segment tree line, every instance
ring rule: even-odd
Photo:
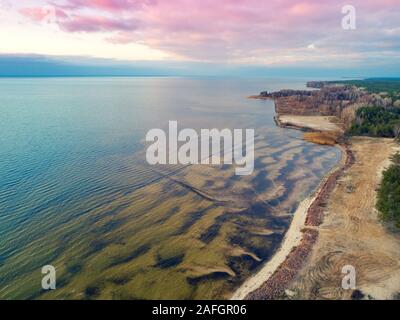
[[[356,114],[356,118],[353,123],[349,131],[349,135],[363,135],[377,137],[398,138],[400,135],[400,108],[367,107],[362,107],[357,110]]]
[[[395,222],[396,227],[400,228],[400,153],[397,153],[392,159],[392,164],[383,173],[383,178],[380,186],[378,192],[377,208],[380,212],[380,216],[382,220],[391,222]]]

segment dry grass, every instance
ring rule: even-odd
[[[332,146],[338,143],[338,141],[341,135],[339,132],[327,131],[325,132],[306,132],[303,137],[305,140],[314,143],[324,145],[330,145]]]

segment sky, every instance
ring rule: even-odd
[[[400,0],[349,0],[345,1],[283,0],[50,0],[0,0],[0,75],[22,74],[99,73],[164,75],[183,74],[215,74],[256,75],[260,74],[356,76],[400,76]],[[351,5],[355,13],[351,28],[343,28],[343,19],[349,23],[349,10],[342,11],[345,5]]]

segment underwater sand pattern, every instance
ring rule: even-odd
[[[288,140],[284,137],[275,136],[268,145],[265,142],[270,131],[261,129],[257,131],[255,172],[248,176],[236,176],[233,165],[168,166],[150,167],[143,162],[135,168],[140,174],[140,179],[134,183],[136,187],[99,203],[95,210],[70,220],[54,228],[47,228],[48,232],[34,236],[17,255],[12,255],[0,265],[0,272],[9,276],[1,280],[2,288],[0,295],[4,298],[26,297],[44,299],[54,298],[75,299],[192,299],[225,298],[237,286],[272,256],[282,239],[291,221],[292,215],[299,202],[315,188],[326,171],[335,164],[339,155],[336,149],[313,145],[299,139]],[[58,278],[57,291],[44,292],[37,288],[41,275],[37,271],[44,261],[56,266]],[[32,224],[44,222],[32,220]]]

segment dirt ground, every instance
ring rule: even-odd
[[[333,116],[310,116],[288,115],[278,115],[276,119],[279,124],[284,127],[299,129],[303,130],[307,130],[309,132],[305,132],[303,136],[304,140],[314,143],[324,145],[334,145],[338,143],[343,135],[343,125],[337,117]]]
[[[319,232],[319,237],[303,267],[287,291],[290,297],[300,299],[349,299],[357,297],[367,299],[383,299],[392,298],[400,292],[400,233],[393,233],[383,226],[378,217],[378,213],[375,209],[376,195],[376,190],[380,182],[382,169],[390,164],[388,160],[398,147],[392,139],[355,137],[350,140],[351,146],[355,156],[355,163],[343,173],[337,184],[326,205],[323,223],[319,227],[315,227]],[[345,275],[341,269],[347,265],[354,266],[356,275],[356,291],[349,289],[345,291],[342,287],[342,280]]]
[[[279,119],[280,123],[284,126],[290,126],[302,128],[306,128],[310,129],[314,131],[324,131],[343,132],[341,125],[338,118],[333,116],[310,116],[288,115],[279,115]]]

